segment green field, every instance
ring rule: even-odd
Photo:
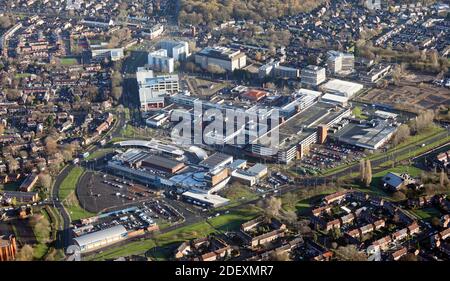
[[[105,155],[113,151],[113,149],[111,148],[101,148],[90,154],[86,159],[87,160],[92,160],[103,157]]]
[[[76,220],[87,217],[96,215],[85,210],[80,206],[77,198],[75,193],[77,184],[79,179],[84,173],[84,168],[80,167],[74,167],[63,181],[61,184],[59,192],[59,197],[70,216],[72,220]]]
[[[61,58],[60,63],[62,65],[67,66],[74,65],[78,64],[78,63],[77,59],[73,58]]]
[[[32,74],[30,73],[16,73],[14,77],[18,79],[22,78],[26,78],[32,76]]]
[[[441,214],[437,209],[433,208],[422,208],[424,209],[411,210],[412,213],[420,218],[420,219],[425,220],[430,220],[434,217],[438,217],[438,219],[441,215]]]
[[[77,183],[79,179],[84,172],[84,168],[80,167],[74,167],[69,173],[66,177],[61,184],[59,192],[59,196],[61,201],[65,200],[70,194],[75,192]]]
[[[357,106],[355,107],[354,108],[352,113],[355,115],[356,118],[365,120],[369,118],[365,115],[364,115],[362,110],[361,107]]]
[[[234,183],[222,191],[220,193],[221,196],[225,197],[233,202],[241,200],[249,199],[253,199],[257,197],[257,195],[255,192],[251,191],[249,187],[236,183]]]
[[[256,207],[248,207],[229,212],[231,213],[221,215],[217,217],[214,217],[208,220],[209,224],[216,229],[220,231],[227,231],[239,229],[240,225],[245,222],[255,218],[260,213],[260,209]]]

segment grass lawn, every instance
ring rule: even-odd
[[[311,208],[311,204],[310,204],[309,200],[301,200],[303,201],[299,201],[295,206],[296,209],[299,214],[304,214]]]
[[[260,208],[254,207],[246,207],[241,209],[230,211],[230,213],[221,215],[217,217],[214,217],[208,220],[211,226],[218,230],[222,231],[226,231],[235,230],[239,228],[241,224],[254,218],[258,216],[261,212]]]
[[[407,173],[412,176],[415,177],[416,177],[420,176],[423,171],[423,170],[413,166],[396,166],[398,167],[390,168],[389,168],[385,170],[374,174],[373,177],[373,183],[375,179],[375,178],[380,179],[389,172],[397,173],[401,174],[402,173]]]
[[[79,179],[84,172],[84,168],[78,166],[73,168],[72,169],[67,176],[63,181],[61,184],[59,192],[59,196],[61,201],[65,200],[70,194],[75,192],[77,183]]]
[[[113,151],[113,148],[103,148],[99,149],[94,152],[87,157],[86,160],[92,160],[103,157],[105,155]]]
[[[241,185],[241,184],[236,183],[231,185],[219,193],[221,195],[232,201],[238,201],[244,199],[253,199],[257,197],[256,193],[251,191],[249,187]]]
[[[70,216],[73,221],[76,220],[78,220],[84,218],[90,217],[95,215],[95,213],[92,213],[87,211],[80,206],[78,200],[74,201],[76,200],[74,200],[69,203],[67,201],[63,203],[63,204]],[[76,199],[76,196],[74,194],[75,199]]]
[[[281,197],[282,203],[282,208],[287,211],[297,211],[304,212],[312,205],[319,200],[321,200],[322,196],[334,193],[343,189],[333,187],[323,186],[319,186],[317,187],[305,189],[301,189],[283,194]]]
[[[41,260],[47,253],[49,249],[49,245],[47,243],[49,242],[50,238],[51,230],[49,218],[49,214],[43,209],[42,213],[43,215],[39,223],[34,226],[33,229],[34,234],[38,243],[39,244],[37,244],[33,246],[34,250],[33,255],[34,259],[39,260]]]
[[[77,59],[73,58],[61,58],[60,63],[62,65],[68,66],[73,65],[79,64],[78,63]]]
[[[117,137],[112,138],[109,142],[109,143],[114,144],[114,143],[127,140],[127,138]]]
[[[406,173],[414,177],[419,177],[423,171],[420,169],[413,166],[398,166],[394,168],[389,168],[380,172],[373,174],[372,179],[371,186],[367,188],[367,187],[357,184],[352,185],[353,188],[361,191],[366,192],[372,195],[385,198],[391,198],[392,194],[382,189],[381,184],[382,179],[388,172],[399,173],[397,174]],[[359,173],[355,173],[354,178],[359,178]],[[356,183],[357,179],[355,179]]]
[[[87,260],[99,260],[112,259],[123,256],[128,256],[132,254],[143,254],[151,248],[155,247],[156,245],[154,241],[150,239],[145,240],[133,242],[126,245],[126,246],[114,248],[109,250],[107,250],[100,254],[93,256]]]
[[[32,74],[30,73],[17,73],[16,75],[15,73],[15,78],[19,78],[18,79],[22,78],[26,78],[32,76]]]
[[[61,184],[59,194],[60,199],[63,203],[64,206],[68,212],[72,220],[76,220],[94,215],[94,213],[91,213],[85,210],[80,206],[77,198],[75,192],[78,180],[84,172],[84,168],[80,167],[74,167],[63,181]]]
[[[361,107],[357,106],[353,109],[353,112],[352,112],[355,116],[356,118],[365,120],[369,118],[365,115],[364,115],[362,110]]]
[[[420,219],[429,221],[430,220],[434,217],[440,217],[441,215],[441,214],[437,209],[433,208],[425,208],[421,209],[411,210],[409,211],[411,212],[420,218]]]

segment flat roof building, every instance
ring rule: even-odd
[[[229,200],[220,196],[212,194],[189,191],[187,191],[182,194],[182,196],[190,202],[191,202],[197,205],[201,204],[205,204],[206,206],[210,206],[215,208],[223,206],[229,203]]]
[[[354,55],[352,54],[339,52],[337,51],[329,51],[328,54],[328,62],[327,60],[329,71],[333,74],[349,74],[354,71],[355,59]]]
[[[77,237],[73,239],[75,244],[80,247],[80,252],[87,252],[95,250],[118,242],[127,238],[127,231],[124,226],[118,225],[113,227],[106,229],[94,232]]]
[[[310,65],[309,65],[304,69],[302,70],[301,75],[301,82],[306,85],[315,86],[317,86],[325,82],[326,78],[326,69],[318,66]]]
[[[348,124],[334,134],[334,139],[340,142],[349,144],[354,145],[361,148],[375,150],[379,148],[385,144],[393,135],[398,128],[393,126],[385,120],[376,119],[371,121],[371,123],[363,124],[358,124],[352,123]]]
[[[355,94],[362,90],[365,87],[361,84],[355,83],[337,79],[334,79],[329,81],[320,87],[324,90],[324,91],[331,94],[343,96],[348,98],[352,98]]]
[[[161,108],[165,106],[165,96],[175,93],[179,91],[179,79],[178,75],[164,75],[155,77],[152,70],[144,67],[139,67],[136,73],[136,78],[138,83],[139,91],[140,109],[145,112],[149,110]]]
[[[174,59],[176,61],[185,61],[190,54],[189,51],[189,46],[188,42],[182,41],[167,40],[163,40],[158,43],[158,47],[167,51],[167,56]]]
[[[156,71],[169,73],[173,73],[174,71],[174,59],[168,56],[167,50],[163,49],[161,49],[149,53],[148,56],[148,63],[149,67]]]
[[[236,50],[224,47],[206,47],[195,55],[195,63],[199,64],[202,68],[206,69],[210,66],[215,65],[227,71],[231,72],[237,69],[241,69],[246,66],[246,57],[245,53],[241,52],[240,50]]]
[[[179,171],[185,167],[184,163],[174,160],[166,158],[168,157],[163,157],[156,155],[151,155],[142,160],[141,165],[145,167],[155,168],[156,169],[171,173],[175,173]]]
[[[232,163],[233,161],[233,157],[229,155],[222,153],[217,152],[207,158],[199,163],[200,166],[213,170],[224,166]]]

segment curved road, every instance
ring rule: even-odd
[[[57,244],[58,248],[65,249],[71,244],[72,238],[72,234],[70,230],[71,221],[70,216],[65,209],[59,198],[59,193],[60,187],[63,181],[74,167],[73,165],[67,165],[58,175],[55,179],[55,181],[52,189],[50,201],[53,205],[59,212],[62,216],[63,220],[62,230],[59,231],[57,237]],[[113,127],[107,135],[117,136],[120,129],[124,126],[125,122],[125,118],[124,113],[120,113],[116,115],[118,118]],[[87,149],[87,152],[91,152],[96,149],[95,144]]]

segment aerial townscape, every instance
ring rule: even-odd
[[[0,0],[0,261],[320,261],[450,261],[450,1],[440,0],[47,0]]]

